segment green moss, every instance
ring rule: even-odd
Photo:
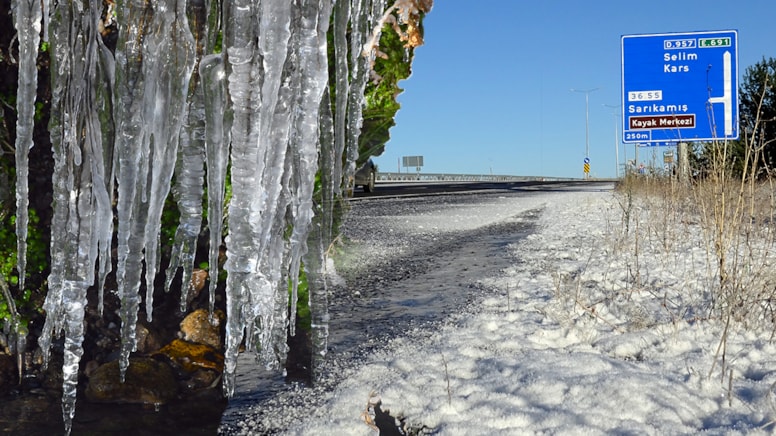
[[[165,202],[162,214],[161,223],[161,242],[162,252],[168,255],[171,251],[174,244],[176,231],[180,220],[180,213],[176,202],[172,193],[170,193]]]
[[[297,325],[306,331],[311,331],[311,313],[309,305],[309,288],[306,275],[301,267],[299,275],[299,281],[297,291],[298,300],[296,313],[297,319]],[[289,282],[289,296],[292,290],[291,284]]]
[[[0,276],[12,287],[17,287],[19,282],[17,264],[16,215],[0,216],[0,267]],[[30,277],[31,273],[42,273],[48,266],[46,253],[47,249],[39,225],[39,218],[34,208],[28,211],[29,217],[27,247],[27,262],[26,277]],[[11,294],[16,308],[21,317],[21,325],[26,326],[30,316],[35,312],[41,310],[34,296],[35,292],[29,288],[12,290]],[[11,319],[11,309],[6,297],[0,305],[0,325],[6,325]]]

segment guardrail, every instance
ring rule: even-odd
[[[378,172],[376,180],[382,182],[507,182],[530,181],[567,181],[582,180],[577,178],[568,178],[537,176],[490,175],[486,174],[461,174],[439,173],[409,173],[387,172]]]

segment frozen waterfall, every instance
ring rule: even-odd
[[[120,298],[121,335],[120,364],[123,377],[136,346],[135,330],[140,312],[152,320],[154,284],[160,271],[160,230],[165,201],[172,192],[181,215],[164,286],[167,291],[179,271],[182,278],[181,310],[186,310],[187,292],[204,215],[209,236],[210,309],[214,307],[220,248],[226,245],[226,303],[227,313],[224,392],[233,393],[238,351],[243,344],[267,368],[280,369],[285,359],[287,334],[294,332],[299,272],[304,267],[308,277],[315,355],[325,356],[328,326],[325,248],[332,242],[334,205],[351,189],[366,86],[375,54],[370,44],[383,26],[386,10],[397,10],[399,19],[422,2],[430,9],[430,0],[399,0],[387,9],[384,0],[125,0],[116,3],[118,42],[114,51],[105,46],[100,32],[111,15],[98,1],[70,0],[55,2],[51,11],[48,1],[12,0],[20,50],[17,136],[16,140],[18,267],[23,288],[27,218],[27,153],[31,147],[36,82],[36,59],[41,33],[50,40],[52,95],[50,133],[54,157],[54,209],[51,230],[51,274],[44,308],[48,316],[39,342],[47,364],[53,340],[65,334],[63,413],[68,433],[74,415],[79,361],[81,357],[87,289],[97,286],[101,314],[107,274],[115,272],[117,288],[108,290]],[[331,70],[327,33],[334,44]],[[227,200],[227,182],[231,182],[231,198]],[[117,242],[112,246],[115,218]]]

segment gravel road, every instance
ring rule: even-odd
[[[391,339],[412,332],[433,331],[434,325],[451,315],[466,310],[486,289],[481,280],[495,275],[515,262],[506,248],[532,232],[543,207],[542,198],[529,191],[458,194],[408,198],[374,199],[354,201],[342,229],[342,241],[334,257],[337,273],[330,290],[330,335],[325,374],[313,387],[284,383],[281,377],[259,371],[247,356],[238,363],[238,386],[222,421],[221,434],[261,434],[281,432],[294,420],[304,419],[308,406],[331,392],[347,371],[359,365],[361,359]]]

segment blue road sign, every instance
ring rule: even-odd
[[[621,40],[622,56],[622,77],[623,141],[627,143],[645,143],[689,141],[707,141],[738,138],[738,77],[737,30],[635,35],[624,35]]]

